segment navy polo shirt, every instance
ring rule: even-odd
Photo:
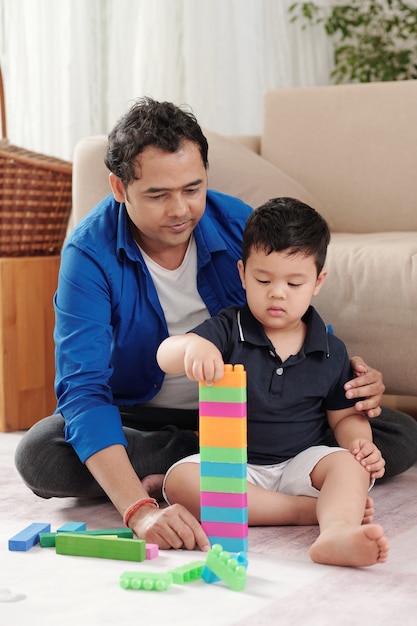
[[[335,410],[353,406],[355,401],[346,399],[343,386],[353,375],[347,350],[342,341],[328,332],[325,323],[311,305],[302,319],[307,325],[305,342],[299,353],[291,356],[283,362],[260,324],[245,305],[245,308],[231,307],[224,309],[215,317],[207,320],[191,331],[211,341],[219,348],[225,363],[243,364],[247,373],[248,457],[248,462],[256,464],[276,464],[291,458],[309,447],[322,444],[325,431],[328,427],[326,409]]]

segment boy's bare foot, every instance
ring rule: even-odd
[[[380,525],[372,524],[366,524],[356,528],[346,527],[326,530],[322,533],[310,548],[310,556],[314,562],[325,564],[355,567],[369,566],[377,563],[381,563],[386,561],[388,557],[389,547],[388,541],[383,533],[383,529]]]
[[[362,524],[368,524],[372,523],[374,514],[374,503],[373,499],[369,496],[367,496],[365,507],[364,518],[363,516]]]
[[[142,483],[143,486],[146,490],[150,496],[160,501],[163,500],[162,491],[162,487],[164,478],[164,474],[152,474],[154,475],[149,475],[143,478]]]

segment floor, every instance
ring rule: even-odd
[[[390,559],[386,564],[360,569],[323,566],[311,563],[307,549],[317,535],[317,527],[250,528],[248,580],[245,591],[235,592],[222,583],[206,584],[202,579],[186,585],[174,585],[167,591],[126,591],[119,586],[120,575],[125,570],[162,572],[203,557],[200,552],[160,551],[157,559],[136,563],[57,555],[53,549],[36,546],[26,553],[8,551],[8,539],[31,522],[49,522],[54,530],[68,521],[85,521],[88,528],[112,528],[122,526],[121,519],[110,503],[90,501],[83,503],[75,499],[59,500],[43,500],[33,495],[21,481],[14,468],[12,455],[22,433],[0,433],[0,624],[15,626],[47,626],[58,623],[62,626],[96,626],[134,623],[177,626],[259,626],[275,624],[286,626],[313,626],[365,624],[415,626],[417,618],[417,465],[390,481],[377,485],[373,491],[376,509],[376,521],[384,526],[391,545]]]

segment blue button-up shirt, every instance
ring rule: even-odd
[[[126,445],[118,408],[147,402],[158,393],[165,378],[155,359],[158,346],[168,335],[167,326],[157,293],[146,264],[132,236],[125,205],[115,201],[112,194],[98,204],[74,229],[63,250],[57,291],[54,298],[56,318],[54,338],[56,346],[56,376],[55,387],[58,400],[57,411],[65,418],[65,435],[83,462],[95,452],[115,444]],[[244,225],[252,209],[237,198],[209,190],[204,214],[194,230],[197,253],[197,286],[199,293],[211,315],[228,305],[241,305],[245,300],[236,264],[241,255],[241,244]]]

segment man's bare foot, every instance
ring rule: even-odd
[[[162,491],[162,487],[164,478],[164,474],[152,474],[154,475],[149,475],[143,478],[142,483],[143,486],[146,490],[150,496],[158,500],[163,500]]]
[[[372,523],[374,514],[374,503],[373,499],[369,496],[367,496],[365,507],[364,518],[363,516],[362,524],[368,524]]]
[[[325,530],[318,538],[310,548],[310,556],[313,561],[323,564],[356,567],[363,567],[385,562],[388,558],[389,546],[388,541],[383,533],[383,529],[380,525],[372,524],[366,524],[356,528],[347,527]]]

